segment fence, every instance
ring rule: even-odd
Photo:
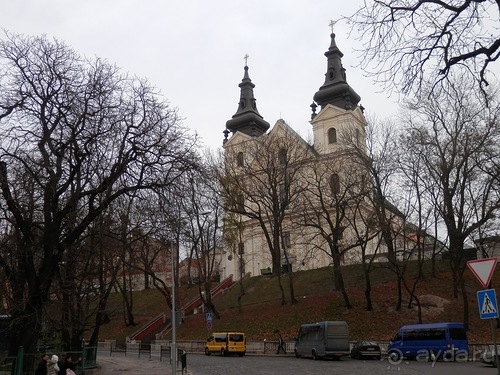
[[[41,353],[25,353],[23,347],[20,347],[16,356],[9,356],[4,353],[3,356],[0,352],[0,375],[30,375],[34,373],[37,366],[41,359]],[[81,362],[78,364],[76,374],[85,374],[85,370],[92,369],[97,367],[97,363],[96,359],[97,355],[97,347],[90,347],[84,343],[82,346],[82,351],[63,353],[69,355],[76,360],[81,357]]]
[[[100,353],[107,352],[111,355],[116,352],[126,353],[124,355],[147,356],[151,359],[165,360],[170,357],[170,340],[156,340],[153,344],[129,343],[123,348],[117,348],[114,341],[99,342],[98,347]],[[277,353],[278,345],[278,340],[263,340],[261,341],[247,341],[246,345],[248,354],[263,355],[271,355]],[[203,353],[205,346],[205,340],[177,340],[175,345],[187,353]],[[481,353],[494,347],[492,343],[471,343],[469,346],[469,357],[473,360],[479,360]],[[294,355],[295,341],[285,341],[285,347],[287,355]],[[389,342],[378,341],[382,351],[382,353],[386,353]],[[351,341],[351,347],[355,343]]]
[[[130,342],[126,344],[125,348],[121,348],[117,346],[115,341],[106,341],[102,342],[99,342],[98,347],[99,354],[106,354],[110,356],[117,355],[123,355],[128,357],[133,356],[140,358],[147,358],[150,360],[169,361],[170,365],[172,362],[172,356],[171,343],[167,341],[156,342],[152,344],[137,342]],[[177,344],[177,360],[176,367],[181,367],[183,371],[187,366],[187,352],[181,347],[183,346]]]

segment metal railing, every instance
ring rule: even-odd
[[[18,351],[16,356],[0,355],[0,375],[30,375],[34,373],[37,366],[41,359],[41,353],[25,353],[23,347],[19,347]],[[82,351],[70,352],[66,352],[64,353],[70,355],[75,359],[81,358],[81,362],[77,366],[76,374],[85,374],[85,370],[92,369],[97,367],[97,347],[90,347],[84,343],[82,346]]]

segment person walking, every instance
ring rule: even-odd
[[[59,359],[57,355],[52,355],[52,356],[47,362],[47,370],[46,374],[49,375],[59,375],[59,370],[58,363]]]
[[[49,355],[45,353],[44,353],[41,358],[41,360],[39,363],[35,372],[35,375],[47,375],[48,371],[48,368],[47,363],[49,359]]]
[[[66,375],[66,354],[62,354],[59,360],[58,365],[59,368],[58,375]]]
[[[278,345],[277,354],[280,354],[280,351],[283,351],[283,354],[286,354],[285,343],[281,335],[282,334],[279,334],[278,341]]]
[[[66,358],[66,360],[64,365],[65,371],[63,375],[75,375],[76,371],[76,367],[77,365],[81,360],[81,358],[80,358],[75,362],[73,362],[71,355],[67,355]]]

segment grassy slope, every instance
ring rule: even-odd
[[[383,341],[391,338],[399,326],[418,322],[416,309],[408,309],[408,293],[404,292],[404,305],[400,311],[395,311],[396,287],[393,275],[381,264],[376,264],[372,274],[372,295],[374,310],[370,312],[365,310],[364,284],[361,265],[346,266],[343,271],[351,303],[354,307],[350,310],[346,309],[341,294],[333,290],[333,277],[331,268],[293,273],[295,292],[298,302],[292,306],[289,302],[288,280],[286,274],[282,279],[288,303],[281,305],[277,278],[262,276],[245,279],[243,283],[245,294],[241,300],[242,308],[239,310],[237,301],[241,286],[237,283],[214,301],[221,314],[221,319],[213,319],[213,331],[234,330],[246,332],[248,340],[276,339],[275,331],[279,329],[285,339],[292,339],[301,323],[325,320],[344,320],[348,322],[352,339],[363,338],[370,338]],[[446,263],[440,263],[438,276],[434,278],[428,276],[417,284],[417,296],[432,294],[442,297],[450,301],[443,311],[432,309],[425,309],[423,317],[424,322],[442,321],[462,321],[463,311],[461,298],[453,300],[451,276]],[[476,297],[476,291],[483,289],[470,271],[466,270],[466,283],[469,296],[470,325],[469,338],[471,342],[484,342],[491,341],[490,325],[488,321],[479,319]],[[170,312],[158,293],[151,290],[136,294],[135,309],[136,319],[140,326],[163,311]],[[115,308],[111,323],[102,328],[100,339],[115,339],[121,342],[139,327],[124,327],[118,300],[111,303]],[[203,340],[207,335],[203,313],[186,317],[184,322],[177,331],[178,339]],[[185,303],[196,294],[196,287],[187,290],[180,288],[179,293]],[[493,287],[500,285],[494,278]],[[408,284],[412,285],[414,280],[410,279]],[[427,268],[425,275],[430,275]],[[407,274],[412,275],[412,269]]]

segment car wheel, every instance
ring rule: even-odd
[[[400,360],[400,359],[402,355],[400,351],[398,350],[393,350],[388,353],[388,357],[390,360],[395,362]]]
[[[208,348],[205,348],[205,355],[210,356],[211,354]]]

